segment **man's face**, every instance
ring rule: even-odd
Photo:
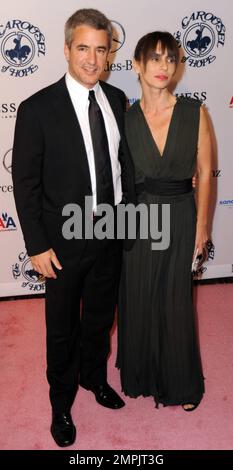
[[[73,78],[79,82],[82,85],[89,89],[93,87],[98,81],[104,69],[109,51],[109,41],[107,32],[104,30],[97,30],[87,25],[81,25],[76,27],[73,33],[73,38],[70,48],[66,43],[64,51],[66,59],[68,60],[69,66],[69,71]]]

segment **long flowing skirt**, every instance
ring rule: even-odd
[[[131,251],[124,253],[123,266],[120,285],[118,315],[118,344],[117,367],[120,368],[122,390],[131,397],[144,396],[153,396],[157,404],[174,405],[200,402],[204,391],[204,383],[196,331],[197,327],[193,307],[191,266],[195,240],[196,220],[196,211],[194,198],[191,194],[174,197],[170,204],[170,210],[171,214],[170,245],[168,249],[163,251],[151,250],[151,239],[137,239]],[[147,200],[147,204],[168,201],[151,195]]]

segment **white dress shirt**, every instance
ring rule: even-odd
[[[93,199],[93,211],[95,211],[97,205],[96,194],[96,178],[94,154],[89,123],[88,111],[89,103],[89,89],[85,87],[78,82],[67,71],[66,76],[66,83],[70,97],[76,113],[82,133],[85,145],[90,173]],[[110,105],[107,98],[98,82],[92,89],[95,91],[95,95],[102,112],[105,124],[109,147],[113,180],[115,204],[116,205],[122,200],[121,167],[118,158],[120,135],[117,124]]]

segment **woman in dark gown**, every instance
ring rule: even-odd
[[[176,41],[170,33],[154,32],[141,38],[135,50],[134,67],[139,76],[143,97],[131,107],[126,116],[126,136],[134,163],[138,196],[138,202],[146,204],[170,204],[170,246],[165,250],[151,250],[151,238],[143,239],[138,236],[131,251],[124,253],[123,268],[120,288],[119,305],[118,352],[117,365],[120,369],[122,388],[126,395],[133,397],[142,396],[153,396],[157,404],[172,405],[182,405],[185,411],[192,411],[200,402],[204,392],[204,384],[195,327],[195,323],[192,299],[192,285],[191,268],[193,256],[197,249],[200,254],[207,239],[207,216],[211,169],[211,155],[210,136],[205,112],[197,99],[177,98],[168,91],[168,87],[176,70],[179,57],[179,52]],[[192,177],[197,170],[199,177],[197,211],[192,186]]]

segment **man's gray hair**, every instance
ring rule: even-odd
[[[76,11],[73,15],[69,17],[65,24],[65,42],[70,49],[73,38],[73,34],[74,30],[77,26],[83,25],[87,25],[97,30],[104,30],[107,32],[109,41],[109,49],[111,48],[112,36],[112,26],[110,20],[101,12],[95,9],[81,9]]]

